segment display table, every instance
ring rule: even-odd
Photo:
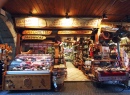
[[[98,81],[124,81],[128,80],[128,76],[129,77],[127,72],[118,71],[120,72],[112,71],[108,72],[110,71],[95,71],[95,76]]]

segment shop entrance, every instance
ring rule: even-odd
[[[48,30],[26,30],[26,29],[22,31],[20,35],[21,35],[21,39],[22,39],[20,43],[21,44],[20,53],[23,54],[50,54],[53,56],[54,60],[54,65],[60,65],[60,66],[65,64],[67,68],[67,75],[65,79],[65,81],[90,81],[87,74],[90,72],[90,67],[89,65],[87,69],[85,66],[85,61],[89,61],[89,53],[90,55],[89,48],[91,47],[89,47],[93,42],[94,39],[92,39],[93,35],[92,34],[92,30],[80,30],[82,31],[76,30],[74,31],[70,30],[70,32],[65,31],[55,31],[51,30],[52,32],[52,34],[48,35],[38,35],[34,34],[33,35],[34,31],[47,32],[48,34]],[[40,39],[38,38],[42,36],[43,38],[43,36],[47,37],[44,39]],[[74,33],[78,33],[76,34],[66,34],[71,32]],[[30,33],[31,35],[27,34]],[[62,34],[65,33],[64,35]]]
[[[63,54],[63,57],[66,62],[67,70],[67,76],[65,80],[66,81],[90,81],[87,75],[86,70],[84,70],[83,66],[86,60],[89,60],[89,46],[92,42],[93,44],[93,40],[91,40],[91,36],[68,36],[70,37],[64,36],[65,37],[61,36],[62,41],[61,39],[60,49],[60,53]],[[89,71],[90,67],[89,69],[88,67],[88,73]]]

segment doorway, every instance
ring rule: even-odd
[[[63,37],[61,36],[62,41],[60,45],[61,51],[62,52],[63,52],[64,59],[66,60],[67,72],[67,79],[66,77],[65,81],[90,81],[88,77],[83,71],[83,67],[85,60],[85,58],[87,58],[89,54],[88,50],[89,46],[88,47],[89,43],[88,39],[90,39],[90,37],[72,36],[69,37],[65,36]]]

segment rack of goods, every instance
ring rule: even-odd
[[[62,64],[58,65],[54,65],[52,71],[52,76],[53,84],[56,92],[57,91],[61,91],[64,86],[64,80],[67,75],[67,70],[65,69],[67,69],[66,65]]]
[[[129,76],[129,74],[125,68],[118,66],[117,62],[118,63],[119,61],[118,60],[110,59],[105,59],[101,60],[93,60],[92,63],[92,73],[94,76],[93,81],[94,79],[94,81],[98,86],[102,86],[104,84],[110,84],[119,86],[121,88],[118,88],[118,91],[123,91],[126,87],[126,85],[125,85],[128,80]],[[113,86],[113,88],[114,89],[117,91],[116,87],[115,89],[114,87],[115,87],[117,86]],[[117,65],[115,68],[114,65]]]
[[[0,89],[2,89],[2,76],[4,71],[6,71],[9,64],[9,62],[11,59],[10,53],[11,55],[12,53],[12,47],[10,46],[7,45],[9,44],[0,44]]]
[[[4,72],[3,79],[3,89],[6,90],[26,90],[47,89],[47,90],[51,89],[51,65],[52,65],[54,60],[53,59],[51,54],[20,54],[16,56],[14,60],[13,60],[9,66],[9,67],[8,71]]]

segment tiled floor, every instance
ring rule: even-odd
[[[66,77],[65,81],[91,81],[87,78],[88,77],[84,75],[82,71],[77,68],[75,68],[73,64],[70,62],[66,62],[67,68],[67,79]]]

